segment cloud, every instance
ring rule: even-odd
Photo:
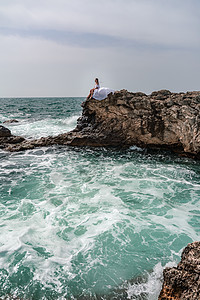
[[[4,4],[0,10],[0,25],[3,30],[9,34],[14,33],[30,36],[38,34],[38,36],[60,42],[75,42],[79,41],[82,47],[84,39],[90,45],[97,43],[97,46],[109,44],[114,46],[124,41],[129,41],[129,45],[141,44],[160,45],[168,47],[199,47],[200,43],[199,30],[200,21],[196,13],[196,9],[200,7],[197,1],[191,1],[188,6],[188,1],[180,0],[173,1],[143,0],[138,1],[134,0],[103,0],[99,1],[85,0],[65,0],[67,1],[60,0],[54,1],[50,0],[22,1],[9,1],[8,4],[3,0]]]
[[[84,96],[93,83],[93,78],[100,77],[101,84],[116,89],[126,88],[130,90],[140,90],[148,93],[155,89],[167,88],[174,91],[199,89],[199,76],[200,60],[199,56],[200,40],[199,32],[200,22],[198,14],[200,7],[200,0],[139,0],[103,0],[99,1],[85,0],[1,0],[0,7],[0,42],[1,54],[0,58],[1,70],[0,76],[1,88],[1,96]]]
[[[93,33],[87,32],[75,32],[63,30],[43,29],[34,29],[30,30],[26,29],[4,28],[0,28],[0,35],[5,36],[16,36],[21,37],[27,39],[38,38],[38,39],[54,41],[55,43],[67,45],[76,46],[87,48],[97,48],[112,47],[120,49],[124,48],[125,49],[129,48],[133,49],[138,49],[142,51],[146,50],[151,51],[177,49],[184,49],[191,48],[191,45],[187,44],[181,45],[165,45],[162,43],[147,41],[139,39],[139,40],[131,38],[111,36],[110,35]]]

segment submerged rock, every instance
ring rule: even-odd
[[[195,242],[190,244],[183,250],[180,263],[176,267],[172,268],[166,268],[164,271],[164,281],[162,289],[158,300],[174,299],[175,300],[196,300],[200,299],[200,242]]]
[[[141,147],[158,148],[170,149],[177,152],[196,158],[200,158],[200,92],[174,93],[164,90],[153,92],[150,96],[140,92],[134,93],[129,92],[126,90],[122,90],[109,95],[106,99],[99,101],[94,99],[86,101],[82,104],[83,109],[82,116],[78,119],[76,128],[70,132],[53,137],[42,138],[37,140],[24,141],[17,145],[9,145],[6,149],[10,151],[17,151],[37,147],[55,145],[53,144],[76,146],[89,146],[93,147],[102,146],[106,146],[128,147],[134,145]]]
[[[5,124],[9,124],[14,123],[18,123],[19,121],[15,119],[9,119],[11,120],[7,120],[2,123]]]

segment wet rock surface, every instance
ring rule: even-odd
[[[3,124],[7,124],[18,123],[19,121],[15,119],[9,119],[11,120],[7,120],[3,122]]]
[[[1,137],[0,135],[0,149],[8,149],[14,147],[15,150],[15,147],[14,146],[18,145],[18,148],[20,144],[24,141],[26,140],[22,137],[18,136],[12,136],[12,135],[8,137]]]
[[[183,250],[181,260],[177,267],[171,268],[166,268],[163,273],[164,277],[164,281],[162,289],[158,300],[174,299],[175,300],[196,300],[200,299],[200,242],[195,242],[190,244]]]
[[[11,131],[7,128],[1,125],[0,126],[0,138],[3,137],[10,137],[11,135]]]
[[[48,137],[35,140],[25,140],[17,144],[8,145],[5,149],[11,151],[18,151],[43,146],[48,146],[57,144],[61,145],[98,147],[99,146],[108,146],[127,147],[134,145],[141,147],[158,148],[170,149],[177,152],[196,158],[200,158],[200,92],[174,93],[164,90],[153,92],[150,96],[140,92],[134,93],[129,92],[126,90],[122,90],[109,95],[106,99],[99,101],[94,99],[86,101],[82,104],[83,109],[82,116],[78,119],[76,128],[70,132],[53,137]]]
[[[14,136],[12,135],[10,130],[7,128],[1,125],[0,126],[0,148],[2,149],[6,149],[13,146],[14,145],[19,145],[26,140],[22,137],[18,136]]]

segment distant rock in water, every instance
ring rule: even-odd
[[[1,125],[0,126],[0,137],[7,137],[11,136],[11,131],[7,128]]]
[[[42,138],[37,140],[25,141],[18,145],[12,145],[6,149],[10,151],[17,151],[36,147],[53,145],[55,144],[75,146],[87,146],[96,147],[101,146],[108,147],[106,146],[128,147],[134,145],[141,147],[170,149],[188,156],[196,158],[200,158],[200,92],[172,93],[167,90],[155,91],[150,96],[140,92],[134,93],[122,90],[109,95],[106,99],[99,101],[94,99],[86,101],[82,104],[83,108],[82,116],[78,120],[76,128],[70,132],[53,137]]]
[[[9,119],[11,120],[7,120],[2,123],[5,124],[9,124],[14,123],[18,123],[19,121],[15,119]]]
[[[164,271],[164,281],[162,289],[158,300],[165,300],[170,299],[179,300],[196,300],[200,299],[200,242],[195,242],[188,245],[183,251],[182,255],[181,260],[177,267],[171,268],[166,268]]]

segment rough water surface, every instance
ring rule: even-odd
[[[0,295],[2,299],[9,295],[26,299],[157,299],[161,288],[163,267],[175,265],[179,262],[182,249],[189,243],[200,239],[200,162],[185,158],[180,158],[167,152],[148,152],[136,147],[121,151],[116,149],[51,147],[25,151],[16,153],[0,152],[0,277]],[[80,114],[82,98],[59,98],[27,99],[1,99],[0,122],[15,118],[20,122],[6,125],[14,134],[30,138],[59,134],[73,129]]]

